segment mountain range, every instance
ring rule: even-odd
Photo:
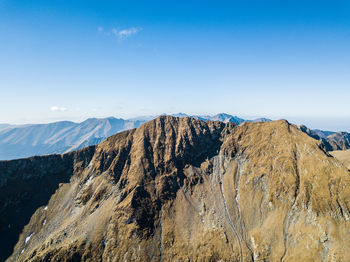
[[[1,258],[11,261],[347,261],[350,256],[348,245],[350,238],[350,178],[348,169],[326,151],[321,140],[314,139],[300,128],[283,120],[264,122],[225,123],[221,121],[206,121],[185,117],[161,116],[136,128],[113,135],[97,145],[61,155],[52,155],[0,162],[0,228]]]
[[[68,152],[91,145],[97,144],[106,138],[118,132],[135,128],[141,125],[145,121],[132,121],[110,117],[101,119],[93,118],[88,119],[80,123],[76,123],[68,121],[64,121],[46,124],[38,124],[15,126],[2,126],[0,130],[0,159],[4,160],[9,159],[22,158],[37,155],[44,155],[56,153],[63,153]]]
[[[64,121],[45,124],[35,124],[19,125],[0,124],[0,160],[5,160],[23,158],[36,155],[59,154],[73,151],[91,145],[96,145],[108,137],[122,131],[133,129],[150,120],[154,119],[159,116],[144,116],[131,119],[124,119],[111,117],[105,118],[90,118],[80,123],[76,123],[69,121]],[[327,151],[350,149],[350,134],[345,132],[336,132],[317,130],[311,130],[305,126],[298,127],[312,137],[323,142]],[[171,115],[175,117],[189,117],[204,121],[220,121],[226,123],[230,122],[238,125],[247,122],[268,122],[272,120],[265,118],[260,118],[252,120],[243,119],[229,114],[221,113],[213,116],[205,115],[200,116],[194,115],[188,115],[184,113],[179,113]]]
[[[59,154],[69,152],[88,146],[97,144],[108,137],[117,133],[123,131],[139,127],[143,123],[157,117],[158,116],[146,116],[133,119],[125,119],[111,117],[105,118],[91,118],[79,123],[68,121],[64,121],[45,124],[16,125],[0,124],[0,160],[5,160],[29,157],[36,155]],[[229,122],[240,124],[246,120],[242,119],[238,117],[226,114],[218,114],[214,116],[191,116],[204,121],[209,120],[216,121]],[[174,115],[184,117],[189,116],[183,113]]]

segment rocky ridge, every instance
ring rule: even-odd
[[[324,148],[328,151],[345,150],[350,149],[350,134],[346,132],[336,132],[317,130],[312,130],[307,127],[304,125],[299,125],[298,128],[302,131],[310,136],[315,139],[318,140],[322,141]]]
[[[47,204],[49,200],[62,183],[68,183],[73,174],[79,173],[85,168],[92,158],[95,148],[96,147],[92,146],[87,148],[63,155],[53,155],[6,161],[0,161],[0,257],[0,261],[4,261],[11,253],[20,233],[22,232],[23,228],[29,221],[34,212],[40,207]]]

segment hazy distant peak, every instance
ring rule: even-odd
[[[182,112],[179,113],[175,114],[172,114],[172,116],[177,117],[186,117],[190,116]]]
[[[273,120],[266,118],[258,118],[250,121],[254,122],[270,122]]]

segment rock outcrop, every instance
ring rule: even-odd
[[[0,257],[0,261],[4,261],[11,253],[23,228],[29,221],[34,212],[41,206],[46,205],[51,197],[59,187],[59,183],[68,183],[74,173],[79,174],[89,163],[93,155],[95,147],[92,146],[78,151],[62,155],[52,155],[7,161],[0,161]]]
[[[312,130],[307,127],[304,125],[299,125],[298,128],[303,132],[307,134],[314,139],[322,141],[324,148],[328,151],[345,150],[350,149],[350,134],[346,132],[334,132],[318,130]]]
[[[350,149],[350,134],[346,132],[339,132],[328,136],[327,139],[331,146],[332,146],[333,150],[345,150]]]
[[[162,116],[136,129],[117,134],[107,139],[96,147],[91,161],[86,162],[63,183],[50,198],[49,203],[38,208],[24,228],[8,261],[208,261],[345,261],[350,255],[350,251],[347,247],[350,240],[349,230],[350,178],[348,170],[324,150],[321,142],[312,138],[284,120],[260,123],[245,123],[239,126],[229,123],[200,121],[190,118],[180,118]]]

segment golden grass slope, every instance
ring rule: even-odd
[[[342,162],[344,166],[348,168],[350,171],[350,150],[336,150],[338,151],[333,151],[329,152],[330,154],[336,158],[341,162]]]

